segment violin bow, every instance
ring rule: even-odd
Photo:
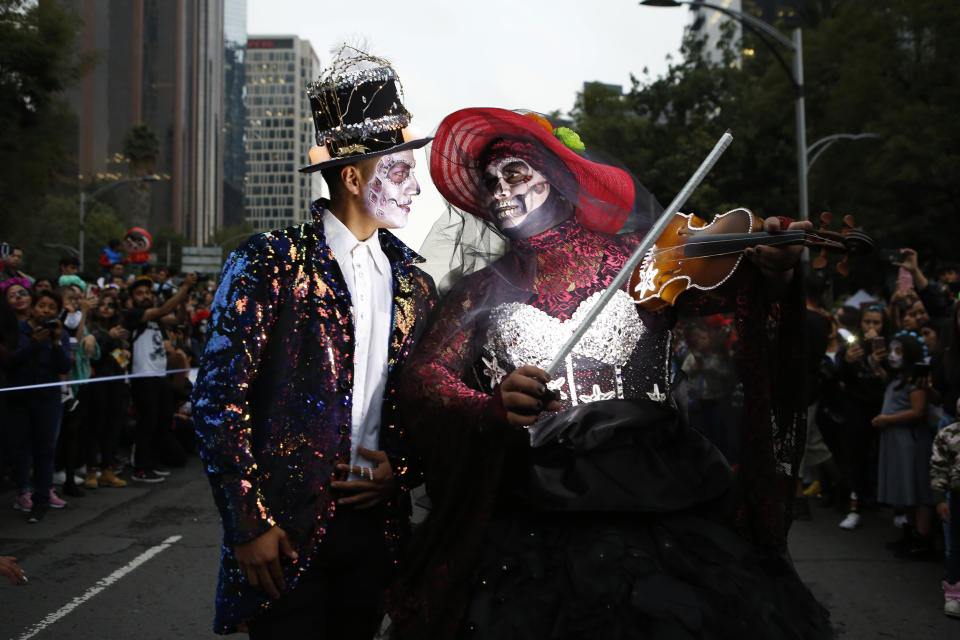
[[[623,285],[646,254],[704,178],[733,140],[732,135],[728,129],[720,138],[711,151],[645,236],[640,244],[617,275],[556,354],[546,370],[551,378],[555,375],[567,357],[615,294]]]

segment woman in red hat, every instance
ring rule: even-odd
[[[442,194],[461,214],[434,229],[454,241],[456,257],[440,286],[452,285],[406,371],[400,397],[425,460],[427,489],[434,506],[389,597],[398,638],[527,638],[828,637],[829,620],[783,555],[785,528],[769,481],[778,466],[773,444],[781,455],[795,444],[784,435],[772,443],[769,412],[753,412],[758,440],[743,452],[762,451],[748,476],[754,493],[742,501],[732,469],[715,447],[683,423],[670,396],[670,333],[675,311],[652,313],[636,306],[626,291],[618,291],[552,379],[543,369],[627,260],[640,232],[650,227],[661,207],[624,169],[593,161],[574,131],[553,128],[543,117],[495,109],[465,109],[448,116],[438,128],[431,152],[431,176]],[[797,253],[765,249],[757,280],[783,286]],[[764,322],[746,322],[761,311],[743,302],[741,327],[763,336]],[[777,424],[791,425],[800,412],[782,411]],[[499,254],[487,248],[498,244],[510,248]]]

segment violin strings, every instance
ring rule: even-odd
[[[700,258],[720,256],[741,252],[746,248],[757,245],[778,246],[783,245],[798,244],[795,237],[769,237],[761,239],[757,236],[757,242],[747,247],[720,252],[696,256],[687,256],[691,258],[695,257]],[[654,250],[650,253],[654,257],[659,257],[670,252],[681,251],[685,249],[687,245],[683,244]],[[695,244],[698,247],[707,247],[735,242],[737,240],[723,239],[717,240],[706,240],[688,244]]]

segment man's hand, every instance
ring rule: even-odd
[[[17,585],[26,583],[27,579],[23,572],[17,564],[15,557],[5,556],[0,556],[0,576],[5,576],[9,580],[11,584]]]
[[[297,560],[298,556],[291,546],[286,534],[281,528],[275,526],[252,541],[236,545],[234,549],[239,567],[250,585],[265,592],[273,599],[277,599],[285,586],[280,560],[281,554],[292,560]]]
[[[950,508],[948,502],[941,502],[936,504],[936,511],[941,520],[946,523],[949,523],[950,519]]]
[[[549,375],[543,370],[531,365],[526,365],[513,371],[502,380],[498,388],[498,392],[507,417],[507,421],[510,425],[522,427],[532,425],[541,411],[558,411],[562,406],[557,400],[550,400],[546,398]]]
[[[380,450],[374,451],[359,446],[358,451],[360,456],[375,463],[374,469],[342,463],[336,465],[336,471],[354,473],[363,479],[354,481],[344,480],[333,480],[330,486],[335,489],[351,493],[337,500],[337,505],[351,505],[358,509],[367,509],[387,500],[393,494],[396,483],[392,467],[385,452]]]
[[[111,328],[110,328],[108,332],[111,337],[118,340],[126,340],[129,335],[129,333],[126,329],[119,325],[117,325]]]
[[[918,255],[917,251],[911,248],[900,248],[900,254],[902,259],[898,263],[897,261],[893,262],[893,265],[907,269],[908,271],[915,272],[919,269],[918,260]]]
[[[772,273],[789,271],[799,262],[803,249],[803,244],[780,247],[764,245],[746,249],[745,253],[763,272]],[[768,217],[763,222],[762,231],[767,232],[780,231],[780,219],[776,217]],[[789,224],[786,230],[812,230],[814,225],[809,221],[796,221]]]

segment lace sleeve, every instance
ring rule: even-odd
[[[433,430],[441,425],[455,424],[461,429],[478,430],[493,413],[493,396],[469,387],[464,381],[464,377],[478,355],[477,338],[478,303],[483,297],[483,285],[480,278],[469,277],[459,283],[441,302],[432,319],[432,324],[408,362],[401,388],[401,401],[411,423],[415,424],[418,431]],[[422,434],[431,440],[434,433]]]

